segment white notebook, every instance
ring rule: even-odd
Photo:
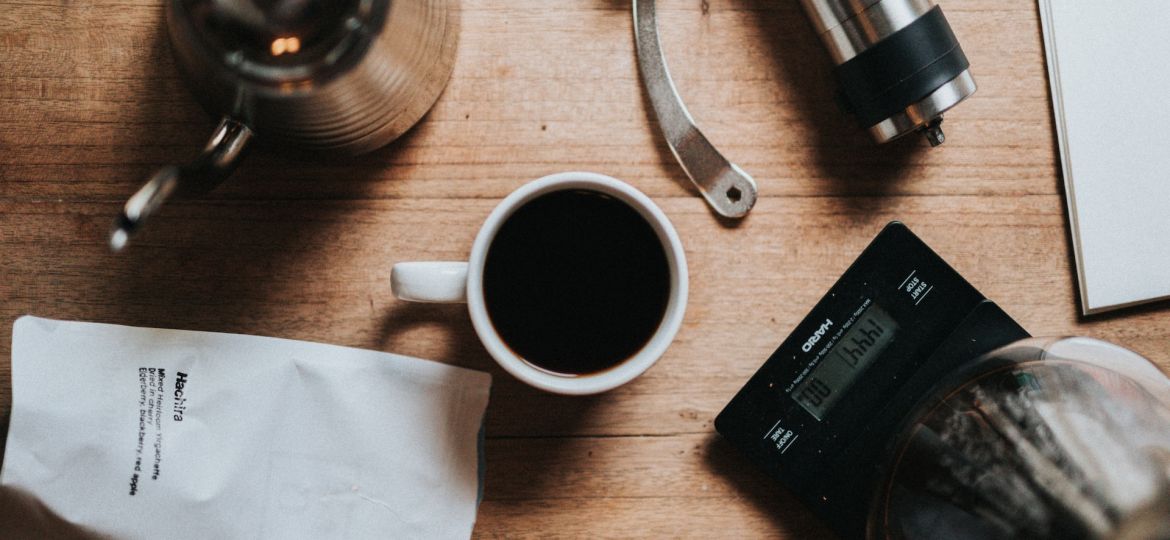
[[[1163,0],[1039,0],[1083,311],[1087,314],[1170,298],[1170,4]]]

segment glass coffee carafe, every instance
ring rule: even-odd
[[[955,372],[918,406],[888,461],[884,482],[879,483],[869,522],[869,538],[946,539],[1035,538],[1170,538],[1170,381],[1147,360],[1124,348],[1088,338],[1028,339],[987,354]]]

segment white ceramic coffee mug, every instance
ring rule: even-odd
[[[675,229],[661,209],[645,195],[631,186],[608,176],[584,172],[568,172],[549,176],[530,182],[508,196],[490,214],[475,239],[468,262],[409,262],[396,264],[392,271],[392,290],[401,300],[436,303],[467,303],[473,325],[480,339],[489,352],[502,367],[517,378],[535,387],[559,394],[580,395],[600,393],[627,383],[646,371],[661,357],[674,338],[683,320],[688,294],[688,278],[684,250]],[[610,368],[600,372],[581,375],[561,375],[535,367],[520,357],[508,347],[492,324],[485,302],[483,287],[483,271],[489,250],[501,226],[516,210],[539,196],[562,190],[590,190],[614,197],[637,211],[653,229],[664,248],[670,273],[669,299],[662,319],[656,331],[642,348],[632,356]]]

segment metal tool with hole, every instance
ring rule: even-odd
[[[724,157],[699,130],[675,89],[662,52],[658,33],[654,0],[633,0],[633,14],[637,56],[642,79],[664,136],[672,152],[686,173],[711,207],[720,215],[731,218],[743,218],[750,210],[757,200],[757,187],[753,178]]]

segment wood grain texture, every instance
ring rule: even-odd
[[[95,2],[0,0],[0,408],[10,410],[10,324],[21,314],[137,325],[268,335],[391,351],[491,371],[495,382],[487,420],[488,485],[476,532],[480,537],[819,537],[827,534],[787,494],[760,476],[713,434],[713,417],[888,220],[902,219],[987,295],[1037,335],[1082,334],[1124,343],[1166,368],[1170,365],[1170,326],[1164,305],[1087,319],[1079,316],[1035,1],[1029,0],[947,0],[943,6],[972,62],[980,92],[947,116],[948,144],[932,150],[916,139],[877,148],[835,108],[827,57],[794,0],[658,0],[664,45],[678,88],[707,135],[760,182],[761,200],[739,227],[725,226],[704,207],[651,124],[636,72],[628,0],[464,0],[462,40],[452,83],[424,122],[390,147],[355,159],[301,155],[275,147],[256,152],[230,182],[204,200],[171,203],[125,255],[108,254],[104,238],[118,205],[157,167],[193,156],[213,125],[186,92],[171,62],[158,0]],[[464,258],[479,225],[499,199],[532,178],[575,168],[623,178],[656,199],[681,232],[690,266],[692,293],[684,326],[663,360],[640,380],[601,397],[569,399],[535,392],[502,373],[478,344],[464,307],[407,305],[392,299],[387,281],[395,261]]]

